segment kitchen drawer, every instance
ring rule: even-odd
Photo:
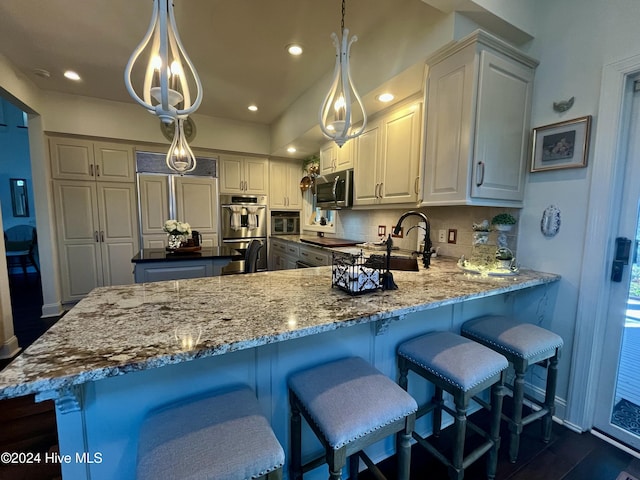
[[[271,243],[271,247],[274,252],[278,252],[282,254],[286,254],[287,253],[286,244],[283,242],[272,240]]]
[[[325,266],[330,264],[330,259],[331,255],[327,252],[320,249],[312,248],[304,246],[299,246],[299,256],[302,261],[308,264],[316,266]]]
[[[288,243],[284,245],[286,250],[285,253],[288,255],[297,257],[299,254],[299,249],[298,245]]]

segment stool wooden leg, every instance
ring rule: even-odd
[[[464,476],[463,464],[464,454],[464,449],[466,433],[467,413],[468,401],[460,400],[456,399],[456,411],[454,423],[455,432],[454,435],[455,436],[453,449],[452,468],[450,471],[450,480],[462,480]]]
[[[353,453],[349,458],[349,479],[352,480],[357,480],[359,471],[359,461],[360,459],[357,453]]]
[[[300,409],[295,398],[290,394],[291,415],[290,424],[290,449],[291,453],[289,477],[293,480],[302,480],[301,430],[302,428]]]
[[[266,476],[266,480],[282,480],[283,473],[281,468],[267,474]]]
[[[397,476],[398,480],[410,480],[411,448],[412,433],[415,425],[415,414],[414,414],[407,417],[405,421],[405,427],[397,436],[397,456],[398,466]]]
[[[434,395],[432,398],[432,402],[435,407],[432,414],[433,423],[432,432],[433,430],[433,435],[436,439],[440,436],[442,421],[442,408],[444,403],[443,398],[443,389],[439,387],[435,387]]]
[[[544,406],[548,412],[542,419],[542,431],[543,441],[546,443],[550,442],[552,426],[552,418],[555,412],[555,401],[557,378],[558,354],[557,352],[549,361],[547,372],[547,377],[545,397]]]
[[[342,480],[342,470],[346,463],[347,458],[346,455],[346,448],[344,447],[337,450],[328,449],[326,457],[327,463],[329,467],[329,480]]]
[[[400,357],[398,359],[398,366],[399,372],[398,385],[406,391],[407,391],[408,387],[408,367],[407,362],[404,358]]]
[[[487,468],[487,476],[488,480],[494,480],[497,469],[498,455],[500,444],[500,430],[502,406],[505,393],[504,380],[504,372],[500,382],[492,386],[491,393],[492,398],[491,405],[491,414],[490,437],[493,443],[488,455]]]
[[[516,368],[513,392],[513,411],[512,422],[510,422],[510,442],[509,453],[511,463],[515,463],[517,459],[519,448],[519,439],[523,428],[522,423],[522,417],[524,397],[524,381],[525,371],[519,371],[521,370]]]

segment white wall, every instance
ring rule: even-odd
[[[538,0],[537,4],[536,35],[529,53],[541,62],[536,72],[531,123],[534,127],[594,114],[591,141],[592,148],[599,135],[612,135],[611,125],[600,124],[595,116],[598,112],[602,70],[604,65],[640,53],[640,32],[637,27],[640,20],[640,11],[635,0],[612,0],[607,2],[576,0]],[[573,334],[580,326],[580,319],[576,317],[582,271],[591,268],[589,263],[582,264],[584,248],[589,239],[585,237],[590,202],[589,191],[592,181],[599,181],[591,178],[592,165],[599,160],[590,155],[587,168],[534,173],[528,175],[525,201],[520,220],[518,252],[521,258],[526,258],[529,265],[538,270],[556,272],[562,276],[550,326],[565,338],[565,347],[560,366],[558,394],[566,399],[571,365]],[[560,231],[556,237],[546,239],[540,232],[540,220],[543,209],[550,204],[558,206],[563,214]],[[574,106],[565,113],[557,113],[551,109],[554,101],[566,100],[573,96],[575,100]],[[531,306],[521,305],[524,310]]]

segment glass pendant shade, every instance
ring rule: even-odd
[[[319,121],[321,130],[326,137],[332,139],[340,148],[347,141],[360,135],[366,127],[367,117],[363,103],[351,80],[349,61],[351,44],[357,40],[356,35],[349,39],[349,32],[348,28],[343,28],[341,40],[334,32],[331,36],[336,50],[336,60],[331,87],[319,111]],[[351,131],[353,117],[351,107],[354,98],[362,113],[363,121],[361,127],[356,131]]]
[[[130,95],[142,106],[166,123],[170,123],[180,116],[185,116],[194,112],[200,105],[202,98],[202,85],[194,66],[186,53],[178,34],[174,16],[172,0],[154,0],[152,16],[148,31],[131,56],[125,69],[125,85]],[[146,63],[142,95],[138,94],[131,83],[132,72],[139,69],[138,64],[144,63],[146,58]],[[189,84],[196,87],[196,96],[193,102]]]
[[[172,143],[166,156],[166,163],[169,168],[181,174],[185,174],[194,170],[196,166],[196,159],[186,139],[184,131],[184,125],[185,117],[175,119],[175,131]]]

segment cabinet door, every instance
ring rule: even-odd
[[[288,179],[288,168],[286,162],[276,161],[271,161],[269,168],[269,204],[271,209],[285,209],[287,206],[287,195],[289,190]]]
[[[268,190],[268,160],[261,158],[245,158],[245,172],[244,179],[245,183],[244,187],[246,193],[258,195],[266,195]]]
[[[342,147],[336,147],[336,169],[337,171],[353,168],[354,162],[354,145],[356,141],[355,139],[351,139],[346,142]]]
[[[49,141],[51,162],[52,176],[55,179],[89,180],[94,178],[94,159],[93,142],[77,139],[55,138],[50,138]]]
[[[430,69],[428,83],[428,105],[426,112],[425,162],[423,184],[423,203],[429,205],[445,205],[464,204],[467,196],[469,171],[469,139],[471,125],[470,121],[472,113],[472,96],[474,85],[474,57],[472,52],[461,59],[459,55],[450,57],[436,64]]]
[[[336,170],[337,156],[337,145],[332,141],[325,144],[321,147],[319,155],[320,159],[320,175],[331,173]]]
[[[94,143],[95,169],[95,175],[97,180],[106,181],[133,182],[135,178],[134,175],[134,162],[133,147],[128,146],[115,143]]]
[[[287,162],[287,203],[288,210],[301,210],[302,206],[302,194],[300,188],[300,182],[302,175],[301,166],[296,162]]]
[[[478,88],[477,112],[475,123],[474,174],[471,184],[471,196],[494,199],[521,201],[524,196],[524,184],[525,168],[528,148],[530,108],[533,78],[533,70],[506,60],[488,51],[482,51],[480,58],[480,70]]]
[[[368,205],[377,203],[378,201],[380,167],[379,163],[380,155],[380,126],[379,121],[368,125],[366,129],[357,139],[354,174],[354,205]]]
[[[417,201],[419,162],[420,158],[421,104],[417,103],[395,112],[383,118],[382,133],[382,160],[381,164],[382,170],[380,192],[382,196],[382,203],[409,203]]]
[[[98,206],[95,182],[61,181],[55,181],[53,185],[54,191],[54,200],[58,238],[58,244],[63,302],[79,301],[94,288],[102,285],[102,267],[100,247]]]
[[[143,248],[165,248],[167,240],[167,233],[163,231],[164,222],[170,218],[169,207],[168,180],[166,176],[162,175],[140,174],[138,179],[139,185],[139,201],[141,232],[143,243]]]
[[[176,208],[178,220],[191,224],[192,230],[197,230],[202,236],[202,246],[212,246],[217,245],[219,213],[218,196],[216,180],[211,178],[184,176],[186,177],[175,177]]]
[[[244,161],[242,157],[226,156],[220,156],[220,187],[221,193],[233,194],[236,193],[243,193],[244,171]]]
[[[134,184],[100,182],[97,186],[98,207],[100,224],[100,238],[103,279],[103,285],[126,285],[134,283],[133,269],[134,265],[131,261],[132,257],[139,251],[138,242],[135,188]]]

